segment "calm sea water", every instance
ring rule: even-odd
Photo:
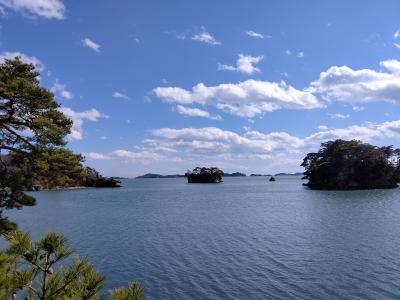
[[[325,191],[312,191],[302,187],[300,177],[278,177],[274,184],[261,177],[243,178],[226,178],[222,184],[187,184],[184,179],[148,179],[124,180],[122,189],[92,189],[67,191],[37,192],[38,206],[10,213],[23,229],[30,231],[35,238],[50,230],[61,232],[68,237],[73,248],[79,253],[89,258],[107,277],[106,289],[125,285],[132,280],[140,280],[146,288],[146,299],[391,299],[400,298],[400,189],[343,192]]]

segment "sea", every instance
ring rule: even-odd
[[[131,281],[140,281],[144,288],[146,299],[380,299],[400,299],[400,189],[349,191],[315,191],[303,186],[300,176],[278,176],[276,182],[269,182],[267,177],[228,177],[220,184],[188,184],[185,178],[151,179],[124,179],[122,188],[108,189],[85,189],[33,192],[38,202],[36,206],[6,213],[35,239],[50,231],[60,232],[66,236],[76,253],[89,259],[106,277],[103,291],[127,285]]]

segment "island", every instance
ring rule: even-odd
[[[273,175],[270,174],[251,174],[250,177],[269,177]]]
[[[84,187],[105,188],[113,188],[122,187],[121,183],[122,182],[113,177],[105,177],[103,176],[97,171],[93,168],[89,167],[85,167],[84,170],[85,172],[85,176],[83,182]]]
[[[188,180],[188,183],[218,183],[222,182],[222,179],[223,171],[215,167],[205,168],[207,167],[197,167],[192,170],[193,171],[187,170],[189,171],[185,174]]]
[[[184,175],[175,174],[171,175],[163,175],[159,174],[147,173],[147,174],[135,177],[137,178],[135,179],[141,179],[158,178],[180,178],[187,177]]]
[[[395,149],[391,146],[378,147],[355,140],[348,141],[340,140],[330,141],[322,143],[318,153],[308,153],[301,164],[305,169],[303,179],[309,180],[304,185],[312,189],[333,190],[379,189],[390,188],[397,188],[400,177],[400,149]]]
[[[225,177],[246,177],[246,174],[239,172],[235,172],[233,173],[223,173],[222,176]]]
[[[294,173],[278,173],[274,175],[275,177],[278,176],[302,176],[303,174],[303,172],[298,172]]]

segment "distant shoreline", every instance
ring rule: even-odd
[[[233,172],[235,173],[225,173],[221,176],[224,177],[269,177],[273,176],[277,177],[282,176],[304,176],[303,172],[291,173],[278,173],[274,175],[268,174],[255,174],[247,175],[243,173],[237,172]],[[184,178],[187,176],[178,174],[165,175],[149,173],[133,178],[123,178],[119,177],[122,179],[141,179],[170,178]]]

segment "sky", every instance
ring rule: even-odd
[[[107,175],[132,177],[146,173],[180,174],[197,166],[216,166],[227,172],[261,173],[294,172],[302,171],[300,165],[306,153],[317,151],[321,142],[336,139],[356,139],[376,145],[400,145],[400,0],[343,0],[329,1],[311,0],[295,1],[283,0],[215,1],[173,0],[118,0],[0,0],[0,61],[17,56],[34,64],[40,72],[40,83],[52,91],[63,112],[75,122],[67,144],[71,150],[85,154],[87,164]]]

